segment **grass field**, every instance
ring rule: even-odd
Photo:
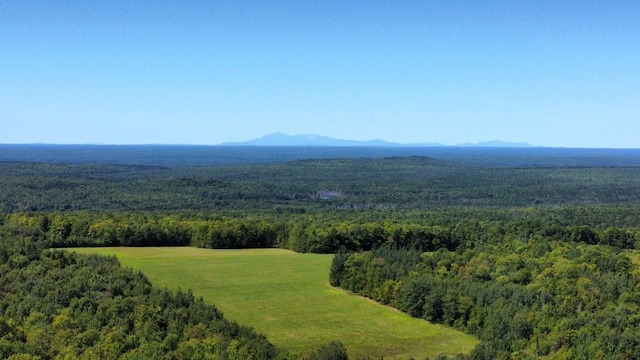
[[[453,354],[470,351],[478,341],[474,338],[457,331],[420,320],[362,297],[349,294],[328,285],[328,271],[333,255],[301,254],[279,249],[233,250],[212,250],[189,247],[171,248],[100,248],[72,249],[77,252],[116,255],[122,265],[143,271],[155,286],[172,290],[189,289],[220,309],[228,319],[250,326],[263,333],[276,345],[292,351],[305,353],[333,340],[342,340],[351,356],[366,355],[388,359],[399,359],[433,357],[439,354]]]

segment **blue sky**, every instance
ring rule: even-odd
[[[355,140],[383,139],[401,143],[434,142],[449,144],[495,140],[532,143],[546,146],[640,148],[640,1],[160,1],[0,1],[0,143],[214,144],[252,139],[276,131],[292,134],[315,134]]]

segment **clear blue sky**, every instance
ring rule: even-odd
[[[247,140],[278,131],[293,134],[316,134],[340,138],[362,140],[381,138],[393,142],[437,142],[448,144],[494,140],[525,142],[546,146],[640,148],[640,1],[194,1],[0,1],[0,143],[217,144],[222,142]]]

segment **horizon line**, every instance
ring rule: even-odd
[[[312,144],[300,145],[257,145],[238,143],[201,144],[193,143],[61,143],[32,142],[28,143],[0,143],[0,146],[78,146],[107,147],[149,146],[184,147],[221,147],[238,148],[242,147],[253,148],[462,148],[479,148],[510,149],[553,149],[600,150],[640,150],[640,147],[596,147],[574,146],[552,146],[540,145],[518,146],[508,146],[509,142],[502,142],[506,145],[499,146],[483,145],[478,145],[486,142],[474,143],[466,143],[451,145],[434,143],[433,145],[422,145],[418,143],[405,144],[399,143],[390,143],[390,145],[316,145]]]

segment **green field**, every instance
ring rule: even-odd
[[[303,254],[277,249],[235,250],[213,250],[190,247],[122,248],[94,248],[72,249],[80,253],[116,254],[122,265],[143,271],[155,286],[172,290],[192,289],[194,293],[217,306],[227,318],[252,327],[265,334],[276,345],[292,351],[305,353],[333,340],[342,340],[351,356],[366,355],[388,359],[422,358],[442,354],[453,354],[470,351],[477,343],[476,339],[460,332],[411,317],[394,309],[376,303],[363,297],[351,295],[328,285],[328,271],[333,255]]]

